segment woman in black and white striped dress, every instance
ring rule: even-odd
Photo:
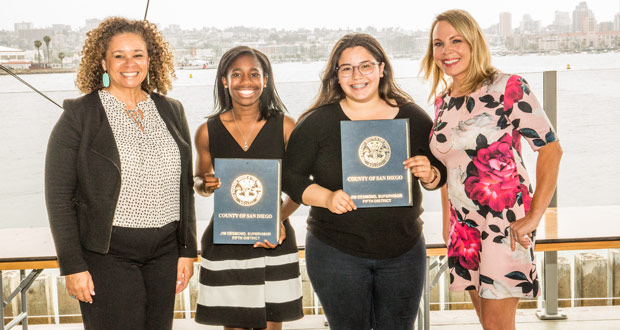
[[[202,255],[198,303],[195,322],[213,325],[223,325],[225,329],[260,329],[277,330],[282,329],[282,322],[299,319],[303,316],[301,286],[297,248],[295,234],[287,218],[299,206],[287,197],[282,204],[282,234],[278,242],[258,242],[253,245],[213,245],[213,221],[202,236]],[[196,150],[198,154],[194,189],[202,196],[210,196],[220,185],[219,179],[213,176],[213,159],[218,158],[255,158],[282,159],[289,136],[295,125],[294,120],[284,114],[285,108],[276,92],[270,62],[264,54],[248,47],[240,46],[227,51],[221,59],[216,77],[214,114],[197,129],[195,140]]]

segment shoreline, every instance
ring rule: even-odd
[[[43,74],[64,73],[70,73],[77,72],[77,68],[56,69],[48,68],[44,68],[42,69],[11,69],[10,71],[15,74],[19,75],[34,74]],[[0,75],[9,75],[8,73],[4,71],[0,71]]]

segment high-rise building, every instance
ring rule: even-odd
[[[620,0],[619,1],[619,10],[617,14],[615,15],[614,20],[614,31],[620,31]]]
[[[506,37],[512,35],[512,17],[511,13],[507,12],[502,12],[501,14],[500,12],[499,25],[499,35],[503,37]]]
[[[593,18],[594,20],[594,25],[596,25],[595,19],[594,19],[594,15],[588,7],[586,2],[581,2],[576,7],[573,13],[572,28],[572,32],[592,32],[591,27]]]
[[[613,22],[607,21],[609,22],[602,22],[598,23],[598,27],[597,31],[600,32],[609,32],[613,31]]]
[[[540,21],[536,21],[532,19],[532,18],[529,14],[525,14],[521,22],[519,29],[521,34],[532,34],[539,33],[541,28],[541,24]]]
[[[555,18],[551,28],[553,33],[565,33],[570,32],[571,26],[571,21],[570,16],[568,12],[559,11],[555,11]]]
[[[85,21],[85,25],[84,29],[87,31],[89,31],[97,27],[98,27],[101,22],[101,20],[99,19],[86,19]]]
[[[33,29],[33,24],[30,22],[23,22],[19,23],[14,23],[14,28],[16,32],[18,32],[22,30],[29,30]]]

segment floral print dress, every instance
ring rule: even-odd
[[[533,191],[521,154],[521,137],[525,138],[534,151],[557,139],[555,132],[539,103],[522,77],[499,73],[494,80],[468,96],[452,98],[446,92],[435,100],[435,121],[430,138],[431,151],[448,169],[447,185],[450,204],[450,237],[448,251],[450,274],[450,291],[477,290],[481,298],[498,299],[513,297],[535,297],[539,295],[540,289],[534,257],[534,237],[528,250],[518,243],[514,253],[510,246],[510,223],[524,217],[529,210]]]

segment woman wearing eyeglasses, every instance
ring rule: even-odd
[[[306,264],[310,280],[320,300],[332,330],[345,329],[412,329],[420,300],[425,274],[425,246],[420,217],[422,211],[420,182],[425,189],[435,189],[445,182],[445,167],[432,156],[428,144],[428,137],[432,124],[430,117],[413,102],[411,98],[395,84],[390,62],[378,41],[368,34],[347,34],[337,42],[331,53],[316,102],[300,119],[290,138],[284,161],[284,190],[294,201],[312,206],[307,222],[308,226],[306,241]],[[349,195],[342,190],[340,121],[407,118],[410,123],[410,145],[414,157],[402,160],[404,168],[410,169],[417,180],[413,180],[413,207],[357,208]]]
[[[533,251],[536,228],[552,197],[556,184],[562,151],[553,128],[526,81],[520,76],[501,73],[491,65],[491,56],[479,26],[468,12],[461,10],[449,10],[436,17],[431,29],[428,49],[421,65],[426,77],[433,80],[431,97],[436,97],[435,104],[436,118],[431,137],[431,150],[448,168],[447,192],[449,203],[444,203],[444,227],[449,227],[448,251],[450,270],[450,290],[469,292],[484,329],[515,329],[515,314],[520,297],[537,297],[540,291]],[[532,149],[538,152],[536,171],[537,186],[534,195],[525,166],[521,158],[521,136],[526,138]],[[445,89],[435,94],[441,82]],[[444,76],[452,78],[447,84]]]

